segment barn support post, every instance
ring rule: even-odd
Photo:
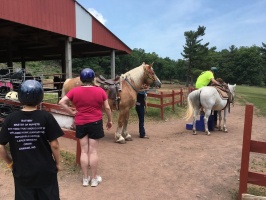
[[[26,69],[26,62],[24,58],[24,57],[21,58],[22,62],[21,60],[21,65],[22,69]]]
[[[71,49],[72,51],[71,47],[72,37],[68,37],[65,42],[65,58],[66,74],[66,78],[72,78],[72,53]]]
[[[175,108],[175,102],[174,104],[175,100],[175,93],[173,89],[172,92],[172,109],[174,112]]]
[[[115,50],[112,50],[111,53],[111,77],[112,79],[115,78]]]
[[[181,87],[180,92],[180,106],[183,106],[183,89]]]
[[[8,68],[9,69],[12,74],[13,72],[13,58],[12,45],[12,41],[13,40],[9,39],[8,44],[8,60],[7,64]]]

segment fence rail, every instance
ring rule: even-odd
[[[148,93],[148,97],[153,98],[159,98],[160,100],[160,104],[147,103],[149,107],[159,108],[161,111],[161,118],[164,119],[164,108],[168,106],[172,106],[173,111],[174,109],[176,104],[179,104],[180,106],[184,106],[186,102],[186,99],[187,95],[194,89],[188,88],[182,88],[178,91],[174,91],[173,89],[171,93],[168,93],[160,92],[160,94],[150,93]],[[62,107],[57,104],[54,104],[46,102],[42,102],[38,108],[38,109],[45,110],[51,113],[55,113],[57,114],[69,116],[69,115]],[[64,137],[75,140],[77,142],[76,145],[76,163],[80,165],[80,156],[81,152],[80,148],[80,144],[78,140],[75,136],[75,131],[63,128],[61,129],[65,132]],[[12,106],[16,107],[21,108],[21,104],[19,101],[15,101],[3,98],[0,98],[0,104]],[[164,103],[165,98],[172,100],[170,102]],[[2,123],[4,119],[0,117],[0,123]]]
[[[161,92],[159,94],[151,93],[147,93],[147,97],[153,98],[160,99],[160,104],[149,103],[148,101],[147,106],[150,107],[158,108],[160,109],[161,119],[164,119],[164,111],[165,107],[170,106],[171,106],[173,111],[175,110],[175,105],[179,104],[179,106],[185,106],[186,104],[186,100],[187,96],[190,92],[194,90],[193,88],[180,88],[180,90],[178,91],[174,91],[173,89],[171,93],[167,93]],[[163,101],[166,99],[171,100],[169,103],[169,101],[167,102]]]
[[[250,171],[249,167],[250,159],[250,152],[257,153],[266,154],[266,142],[256,141],[251,139],[252,130],[253,114],[253,104],[246,104],[245,113],[244,129],[243,136],[242,154],[241,163],[240,175],[238,200],[242,200],[242,194],[243,194],[247,193],[247,189],[248,183],[252,184],[266,187],[266,174],[257,172],[254,172]],[[262,199],[260,198],[252,198],[255,199]]]

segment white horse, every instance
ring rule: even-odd
[[[204,121],[206,135],[210,135],[210,133],[208,129],[208,120],[212,110],[214,110],[218,111],[219,118],[219,122],[218,126],[219,130],[224,130],[222,131],[227,132],[226,121],[228,111],[229,113],[230,103],[234,102],[236,84],[232,85],[228,84],[228,87],[230,91],[229,99],[223,99],[220,95],[216,88],[212,86],[207,86],[200,89],[194,91],[189,94],[187,99],[188,105],[186,115],[184,119],[187,120],[192,116],[194,110],[193,123],[193,134],[197,135],[196,130],[196,121],[197,117],[199,114],[200,108],[203,107],[205,112]],[[221,122],[222,118],[221,113],[222,110],[224,110],[223,129],[221,127]]]

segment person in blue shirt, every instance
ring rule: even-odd
[[[140,91],[137,95],[136,107],[135,107],[139,120],[139,137],[142,138],[149,139],[149,136],[147,136],[145,131],[144,124],[144,120],[145,114],[147,111],[147,103],[146,98],[147,96],[148,86],[144,85],[143,87],[144,89]]]

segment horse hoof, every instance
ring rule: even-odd
[[[128,137],[126,137],[125,140],[128,141],[132,141],[134,140],[130,137],[132,136]]]
[[[130,134],[127,134],[127,136],[125,138],[126,141],[132,141],[133,140]]]
[[[197,135],[197,133],[195,132],[193,132],[193,135]]]
[[[125,139],[121,136],[118,137],[120,138],[116,138],[116,143],[125,144],[126,143]]]
[[[210,136],[210,132],[208,132],[207,135]]]
[[[126,143],[125,139],[120,139],[115,141],[117,142],[115,143],[124,144]]]

